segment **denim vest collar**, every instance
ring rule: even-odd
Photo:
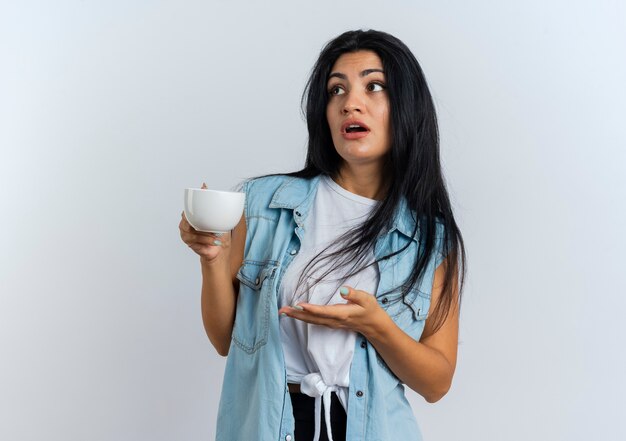
[[[313,200],[321,175],[318,175],[311,179],[301,179],[292,177],[282,184],[275,193],[269,205],[270,208],[283,208],[295,210],[296,219],[304,220],[307,216]],[[408,206],[406,198],[402,196],[396,209],[393,218],[394,220],[391,229],[382,235],[389,234],[395,230],[417,242],[420,233],[419,227],[414,237],[412,235],[415,224],[415,218],[414,213]]]

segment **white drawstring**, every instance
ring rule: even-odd
[[[320,436],[321,426],[321,403],[323,398],[325,418],[327,434],[329,441],[333,441],[331,427],[330,411],[331,403],[331,393],[337,390],[337,386],[327,386],[319,373],[312,373],[302,377],[300,389],[302,393],[315,398],[315,430],[314,441],[318,441]]]

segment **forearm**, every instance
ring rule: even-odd
[[[455,368],[441,352],[415,340],[399,328],[387,314],[382,313],[377,327],[371,328],[365,336],[371,343],[396,376],[408,386],[421,395],[430,403],[437,401],[446,394],[450,387]]]
[[[220,259],[207,264],[201,257],[202,279],[201,307],[203,323],[208,337],[220,355],[226,356],[229,350],[235,316],[236,302],[236,294],[231,277],[230,265],[227,259]]]

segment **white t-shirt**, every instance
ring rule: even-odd
[[[341,269],[342,273],[332,272],[310,290],[306,288],[312,284],[311,279],[298,286],[298,280],[305,267],[314,256],[349,230],[362,223],[379,202],[347,191],[328,177],[322,175],[311,210],[303,225],[304,233],[300,250],[284,274],[279,292],[279,307],[304,302],[315,304],[327,304],[348,303],[339,295],[339,287],[345,285],[374,294],[378,286],[379,276],[377,266],[372,265],[341,283],[341,278],[350,271],[350,265]],[[347,389],[349,385],[349,375],[356,338],[356,332],[311,324],[288,317],[281,317],[280,322],[281,339],[285,357],[288,383],[301,383],[302,392],[306,393],[312,387],[305,387],[306,380],[313,381],[318,392],[312,395],[320,397],[325,393],[329,396],[331,390],[336,392],[344,408],[347,408]],[[307,273],[313,277],[322,275],[327,269],[333,267],[334,260],[328,258]],[[365,265],[374,261],[373,251],[369,251]],[[337,250],[331,247],[324,255]]]

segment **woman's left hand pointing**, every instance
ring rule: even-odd
[[[321,325],[336,329],[349,329],[360,333],[366,336],[383,326],[385,320],[391,320],[387,314],[378,303],[376,297],[364,291],[358,290],[344,285],[340,290],[341,297],[347,300],[346,304],[319,305],[304,303],[300,303],[296,305],[283,307],[278,311],[286,320],[287,316],[309,323]]]

